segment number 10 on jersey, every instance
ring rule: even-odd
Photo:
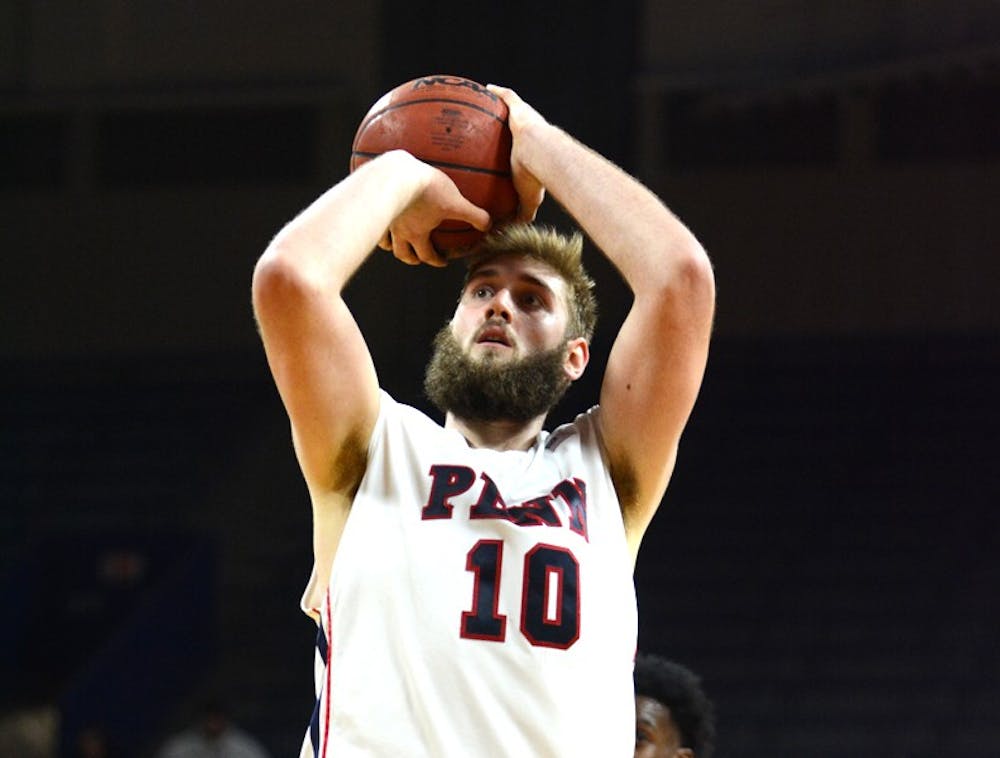
[[[520,631],[533,646],[567,649],[579,639],[580,611],[579,562],[568,548],[538,543],[524,556],[520,605]],[[474,574],[472,608],[461,615],[461,636],[470,639],[504,642],[507,632],[507,615],[499,609],[501,570],[504,558],[504,541],[483,539],[476,543],[467,555],[466,569]]]

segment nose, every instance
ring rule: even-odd
[[[496,291],[488,302],[485,314],[487,320],[495,318],[499,318],[508,323],[511,323],[512,306],[512,302],[510,294],[508,290],[504,288]]]

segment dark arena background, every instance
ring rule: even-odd
[[[356,0],[322,3],[7,0],[0,12],[0,756],[73,756],[79,733],[98,726],[123,756],[153,756],[166,737],[190,724],[206,697],[222,698],[233,720],[278,756],[296,755],[312,706],[312,624],[297,608],[311,565],[309,503],[293,457],[287,423],[259,346],[249,302],[253,262],[280,226],[346,171],[354,127],[379,94],[416,75],[448,72],[512,86],[540,111],[651,185],[702,240],[715,262],[718,318],[705,384],[685,435],[673,481],[645,542],[636,571],[641,649],[670,657],[698,671],[718,710],[719,758],[995,756],[1000,742],[1000,399],[1000,5],[992,0],[817,0],[450,3]],[[356,277],[349,294],[387,389],[402,400],[427,408],[419,386],[432,335],[451,312],[459,270],[407,269],[381,253]],[[603,304],[593,366],[551,418],[563,421],[595,399],[605,353],[629,300],[615,272],[591,249],[587,254]],[[566,223],[550,200],[543,220]]]

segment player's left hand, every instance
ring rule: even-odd
[[[512,143],[511,162],[513,183],[519,197],[518,221],[533,221],[545,195],[545,189],[539,180],[526,168],[523,158],[523,136],[531,131],[533,127],[549,125],[545,118],[510,88],[490,84],[486,87],[505,102],[509,109],[508,123],[513,139]]]

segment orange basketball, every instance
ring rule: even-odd
[[[363,119],[354,138],[350,163],[350,171],[375,157],[394,148],[406,150],[419,159],[444,171],[467,199],[489,212],[494,226],[510,219],[516,212],[518,200],[511,178],[510,155],[512,138],[507,122],[508,111],[505,103],[477,82],[459,76],[433,75],[412,80],[393,89],[378,99]],[[476,243],[483,234],[466,223],[457,220],[444,222],[432,232],[431,239],[438,251],[455,253]]]

